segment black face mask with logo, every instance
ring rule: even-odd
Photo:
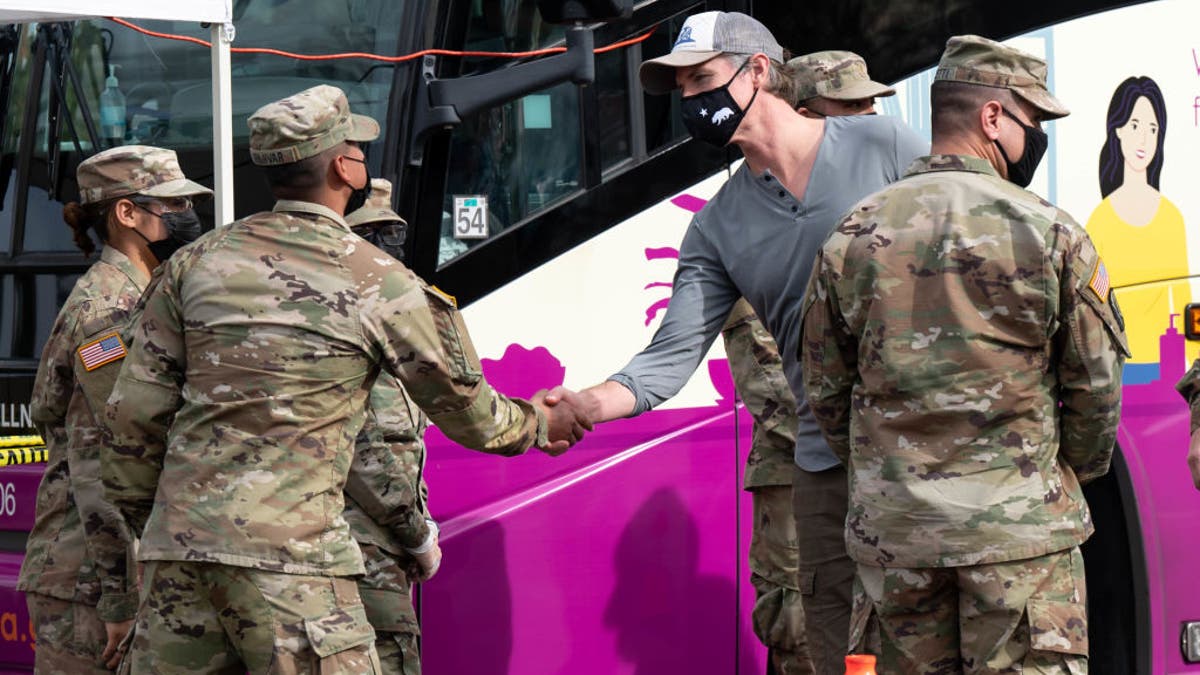
[[[1027,125],[1006,109],[1002,109],[1003,113],[1024,129],[1024,144],[1023,151],[1015,163],[1010,159],[998,139],[993,141],[999,150],[1006,163],[1008,179],[1013,183],[1023,188],[1028,186],[1031,182],[1035,172],[1048,147],[1048,135],[1039,128]]]
[[[199,238],[203,230],[200,219],[193,209],[159,214],[155,213],[144,206],[137,204],[140,208],[162,220],[167,230],[168,234],[166,238],[156,241],[152,241],[139,231],[133,230],[145,240],[148,249],[161,264],[166,262],[176,251]]]
[[[729,87],[747,66],[748,60],[735,73],[725,85],[681,99],[681,112],[684,124],[692,137],[719,147],[724,147],[728,144],[747,112],[753,104],[758,92],[757,88],[744,110],[739,106],[729,91]]]

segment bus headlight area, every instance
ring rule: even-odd
[[[1184,661],[1188,663],[1200,663],[1200,621],[1187,622],[1183,625],[1181,645]]]

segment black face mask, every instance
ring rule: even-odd
[[[152,255],[162,264],[181,248],[197,239],[202,233],[202,227],[201,222],[193,209],[189,209],[182,211],[157,214],[138,203],[140,208],[162,220],[168,232],[167,238],[156,241],[152,241],[139,231],[134,229],[144,240]]]
[[[342,156],[349,159],[363,164],[366,177],[363,187],[355,188],[351,194],[343,215],[347,215],[361,208],[365,205],[371,190],[371,178],[369,168],[366,161],[347,156]]]
[[[406,238],[406,224],[402,222],[382,222],[355,226],[351,228],[353,232],[389,255],[403,262],[404,256],[403,246]]]
[[[1027,125],[1007,110],[1002,108],[1005,115],[1022,127],[1025,135],[1023,152],[1016,162],[1010,159],[998,139],[993,141],[999,150],[1007,165],[1007,172],[1009,181],[1023,188],[1028,186],[1031,182],[1035,172],[1048,147],[1048,135],[1039,128]]]
[[[681,112],[684,124],[692,137],[722,148],[728,144],[756,98],[758,92],[757,88],[744,110],[740,107],[729,92],[729,86],[741,73],[749,62],[747,60],[725,85],[681,99]]]

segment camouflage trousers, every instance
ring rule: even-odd
[[[122,673],[189,673],[297,675],[362,675],[381,672],[374,645],[375,635],[367,620],[354,579],[287,574],[211,563],[156,561],[146,563],[143,581],[142,600],[135,623],[132,647],[122,665]]]
[[[112,673],[104,665],[101,658],[107,639],[105,626],[99,617],[96,608],[82,603],[59,599],[38,593],[26,593],[26,600],[35,638],[35,672],[41,675],[99,675]]]
[[[386,675],[420,675],[421,670],[418,639],[417,635],[410,633],[378,632],[375,644],[382,669],[381,674]]]
[[[1087,672],[1088,637],[1084,564],[1078,547],[1031,559],[956,568],[882,568],[859,564],[855,585],[855,602],[850,640],[856,651],[877,655],[879,673],[942,675],[1020,673],[1080,675]]]
[[[842,675],[849,631],[855,563],[848,556],[845,544],[845,522],[848,509],[848,476],[844,467],[840,466],[814,473],[794,466],[793,485],[793,507],[800,561],[799,586],[803,597],[806,631],[812,663],[818,675]]]
[[[406,561],[374,545],[359,541],[359,545],[363,555],[366,573],[357,583],[368,620],[376,632],[376,649],[384,675],[420,675],[419,628],[412,600],[411,589]]]
[[[751,579],[756,591],[756,600],[752,615],[754,632],[767,649],[775,675],[811,675],[815,672],[809,656],[801,594],[798,586],[799,556],[792,504],[792,487],[786,486],[759,486],[752,490],[754,523],[749,555]]]

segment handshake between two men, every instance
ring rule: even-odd
[[[593,430],[595,424],[631,415],[635,407],[634,396],[629,389],[615,381],[606,381],[578,392],[559,386],[551,390],[542,390],[533,397],[532,403],[543,412],[547,421],[547,435],[550,443],[542,450],[552,456],[559,456],[582,439],[585,433]]]

